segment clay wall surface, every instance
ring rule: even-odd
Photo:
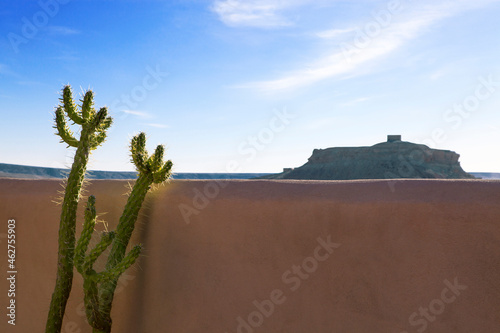
[[[189,332],[243,333],[264,332],[303,333],[351,333],[474,332],[497,333],[500,329],[500,181],[468,180],[417,180],[338,181],[280,181],[262,180],[232,181],[174,181],[149,195],[139,221],[132,244],[144,243],[145,249],[137,264],[127,272],[120,282],[113,309],[114,332],[126,333]],[[0,180],[0,291],[1,313],[0,332],[43,332],[50,299],[55,280],[60,207],[53,203],[61,189],[61,182],[56,180]],[[114,229],[126,199],[126,181],[93,181],[85,193],[96,195],[98,212],[107,214],[100,216]],[[10,218],[16,220],[16,327],[7,324],[7,222]],[[83,318],[81,279],[75,269],[75,280],[63,327],[63,333],[91,332]]]

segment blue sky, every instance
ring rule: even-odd
[[[368,146],[385,140],[387,134],[401,134],[404,140],[457,151],[464,170],[500,172],[500,1],[490,0],[421,1],[399,0],[382,1],[374,0],[214,0],[100,1],[58,0],[22,1],[6,0],[0,8],[0,109],[2,120],[0,129],[0,162],[53,167],[70,166],[72,152],[60,143],[53,130],[53,112],[64,84],[71,84],[76,95],[90,88],[96,93],[96,107],[107,106],[115,120],[106,142],[92,155],[90,168],[100,170],[132,170],[128,149],[130,138],[140,131],[147,132],[149,150],[161,143],[166,144],[168,157],[174,161],[175,172],[279,172],[284,167],[296,167],[306,162],[313,149],[341,146]]]

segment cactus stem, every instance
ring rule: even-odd
[[[86,170],[91,150],[96,148],[104,139],[96,141],[96,124],[100,125],[103,120],[96,120],[92,113],[86,113],[85,118],[77,110],[73,99],[70,85],[63,87],[61,103],[57,108],[55,114],[57,133],[66,144],[77,148],[71,170],[66,182],[64,197],[62,203],[61,215],[59,229],[58,259],[56,283],[50,305],[46,326],[46,333],[60,333],[66,306],[72,287],[75,250],[76,214],[83,187]],[[79,140],[75,139],[66,123],[66,116],[81,127]],[[101,116],[107,126],[102,126],[98,129],[99,133],[104,132],[111,123],[104,112]],[[81,257],[76,260],[80,261]]]

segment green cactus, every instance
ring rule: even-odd
[[[128,199],[123,213],[118,223],[116,232],[103,233],[98,244],[86,255],[88,246],[96,220],[95,198],[90,196],[87,203],[84,226],[75,251],[75,266],[84,279],[84,298],[87,320],[93,328],[94,333],[110,332],[112,323],[110,312],[116,286],[120,275],[134,263],[140,254],[141,246],[137,245],[124,255],[133,231],[141,207],[147,193],[153,183],[161,183],[169,177],[172,161],[163,162],[164,147],[160,145],[156,149],[155,154],[149,157],[145,147],[145,134],[141,133],[132,139],[131,148],[132,159],[138,170],[139,176]],[[111,249],[104,272],[97,273],[93,268],[94,261],[111,245]]]
[[[152,185],[164,182],[170,175],[172,161],[163,162],[164,149],[162,145],[157,146],[154,154],[150,157],[146,150],[146,137],[144,133],[140,133],[131,140],[131,156],[139,175],[133,187],[115,231],[101,233],[99,242],[88,252],[97,217],[95,205],[96,201],[94,196],[89,196],[85,211],[83,229],[76,245],[75,238],[76,211],[90,151],[100,145],[106,139],[106,131],[112,123],[105,108],[96,113],[93,107],[93,93],[90,91],[85,94],[79,112],[74,104],[70,87],[66,86],[63,90],[62,105],[56,109],[56,127],[62,140],[72,147],[77,147],[74,163],[68,179],[63,203],[59,236],[59,259],[57,279],[45,332],[60,332],[66,304],[71,289],[74,265],[84,280],[84,300],[86,316],[95,333],[109,333],[111,329],[111,307],[118,280],[122,273],[135,263],[141,252],[141,245],[136,245],[126,255],[126,250],[137,220],[138,215],[147,193]],[[96,272],[93,267],[97,259],[111,245],[105,269],[101,272]],[[67,125],[63,110],[74,123],[82,126],[80,140],[76,140]]]
[[[93,91],[87,91],[78,110],[73,100],[71,86],[65,86],[62,91],[61,105],[55,110],[55,119],[57,134],[68,146],[76,148],[74,160],[67,182],[62,208],[59,231],[58,265],[56,285],[52,297],[46,327],[46,332],[60,332],[66,305],[72,287],[76,218],[76,213],[89,157],[91,151],[97,148],[106,139],[106,130],[110,127],[112,120],[107,114],[107,108],[101,108],[97,113],[93,107]],[[74,123],[81,126],[80,136],[79,140],[75,138],[67,124],[66,117]]]
[[[106,270],[114,270],[125,271],[123,263],[131,259],[129,255],[125,256],[126,249],[135,226],[139,211],[146,195],[152,184],[158,184],[163,182],[170,176],[170,172],[172,165],[172,161],[163,162],[164,148],[162,145],[157,146],[155,153],[149,157],[145,147],[146,141],[145,133],[141,133],[132,139],[130,148],[133,161],[139,174],[119,221],[116,232],[117,235],[113,241],[111,250],[106,265]],[[100,310],[106,319],[106,327],[105,332],[109,332],[111,328],[111,318],[110,314],[115,290],[118,282],[119,275],[113,275],[109,281],[103,283],[99,293]],[[130,253],[139,253],[140,248],[135,247]]]

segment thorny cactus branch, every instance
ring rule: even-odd
[[[105,110],[98,117],[89,110],[85,111],[85,118],[74,104],[70,86],[64,86],[62,93],[61,105],[56,109],[55,116],[57,135],[70,146],[77,148],[71,170],[67,182],[62,208],[59,230],[59,241],[57,275],[56,284],[52,297],[46,327],[46,333],[60,332],[65,311],[66,304],[70,294],[72,286],[75,246],[76,213],[89,157],[91,151],[104,141],[103,133],[110,126],[112,121]],[[79,141],[74,137],[67,124],[66,117],[81,126]],[[87,103],[92,104],[90,98],[92,94],[86,93],[89,97]]]
[[[84,222],[83,230],[77,244],[75,251],[75,266],[82,275],[84,270],[83,268],[85,256],[94,228],[96,221],[95,196],[89,196],[87,203],[87,207],[85,211]]]
[[[85,257],[83,265],[84,271],[88,271],[91,270],[95,262],[98,258],[111,244],[116,235],[117,234],[113,231],[105,233],[104,232],[101,236],[101,240],[100,241],[89,254],[89,255]]]
[[[93,327],[94,333],[110,333],[112,321],[110,314],[117,282],[122,273],[135,263],[141,252],[141,246],[136,244],[126,255],[126,250],[134,229],[141,207],[150,188],[153,183],[161,183],[169,177],[172,161],[163,162],[164,147],[159,145],[152,156],[148,156],[145,146],[145,134],[141,133],[132,139],[131,146],[132,158],[139,172],[139,176],[135,183],[117,227],[116,232],[103,233],[100,241],[89,254],[85,255],[93,226],[91,221],[95,221],[95,198],[90,195],[87,207],[87,215],[81,236],[77,246],[79,258],[75,263],[81,266],[76,268],[82,275],[84,279],[86,311],[89,324]],[[96,272],[93,267],[95,260],[112,244],[105,268],[102,272]]]
[[[104,116],[104,117],[96,127],[97,132],[95,136],[95,140],[94,145],[96,147],[100,145],[106,138],[106,130],[110,127],[112,123],[112,119],[109,117]],[[106,115],[107,113],[107,108],[101,108],[98,114],[102,114]]]
[[[142,245],[136,245],[117,265],[110,269],[108,269],[98,274],[97,277],[98,281],[102,282],[106,282],[118,280],[122,273],[124,273],[129,267],[133,265],[139,256],[142,249]]]
[[[74,147],[78,147],[79,141],[75,139],[72,132],[69,128],[66,122],[66,120],[64,114],[63,108],[59,106],[56,110],[55,115],[56,126],[54,126],[58,131],[57,136],[58,134],[61,138],[62,142],[66,142],[69,146]]]
[[[91,91],[87,91],[84,96],[84,97],[81,101],[81,111],[83,119],[87,121],[92,117],[95,115],[95,110],[93,107],[94,104],[93,99],[93,92]]]
[[[138,178],[135,183],[117,227],[117,235],[113,243],[106,265],[106,270],[110,271],[121,266],[123,262],[129,260],[128,256],[124,259],[126,250],[137,220],[138,214],[147,193],[153,183],[161,183],[167,179],[170,175],[172,164],[170,160],[163,164],[163,158],[164,150],[163,146],[158,146],[153,156],[149,157],[145,147],[146,141],[145,133],[140,133],[132,139],[130,148],[133,161],[139,174]],[[100,311],[106,316],[109,325],[107,329],[111,329],[111,319],[110,314],[115,291],[119,275],[108,282],[104,282],[99,292]],[[136,252],[138,257],[141,248],[135,247],[129,254],[130,255]]]
[[[75,123],[79,125],[83,125],[85,122],[85,120],[77,110],[72,97],[73,93],[71,87],[68,85],[63,88],[62,95],[63,96],[61,100],[64,108],[64,110],[70,119]]]
[[[137,170],[141,173],[147,173],[146,165],[146,161],[148,153],[145,148],[145,142],[146,138],[144,133],[140,133],[140,134],[133,137],[131,143],[131,151],[132,161],[135,165]]]

